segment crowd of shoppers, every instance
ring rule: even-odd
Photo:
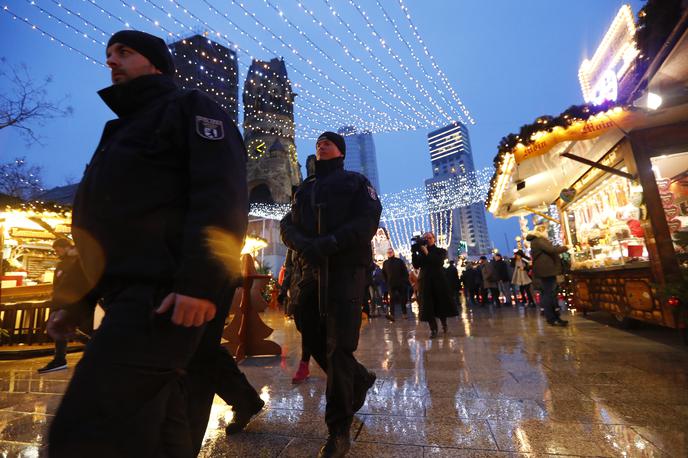
[[[98,146],[78,188],[73,207],[72,233],[76,245],[58,239],[53,247],[61,262],[56,267],[52,307],[46,330],[56,343],[56,357],[40,373],[66,369],[66,344],[84,320],[87,332],[97,300],[106,312],[98,330],[92,334],[51,423],[47,441],[50,457],[99,456],[195,456],[200,452],[215,393],[233,407],[233,420],[226,428],[227,435],[241,432],[265,404],[220,341],[235,289],[240,282],[239,258],[248,225],[247,156],[243,140],[230,116],[202,92],[181,90],[174,81],[175,66],[164,40],[146,33],[126,29],[111,36],[105,50],[113,84],[98,93],[118,118],[107,123]],[[457,316],[462,284],[469,305],[512,305],[515,285],[524,304],[534,304],[530,285],[536,282],[548,324],[566,325],[556,311],[556,285],[562,270],[559,255],[567,249],[551,245],[544,222],[530,235],[532,270],[523,251],[507,262],[500,254],[481,257],[478,265],[457,266],[436,243],[435,233],[428,232],[414,240],[411,272],[391,249],[382,265],[372,265],[371,240],[379,226],[382,207],[375,189],[363,175],[343,169],[347,146],[342,135],[326,131],[318,137],[308,176],[295,192],[290,210],[279,223],[282,241],[290,248],[278,298],[302,334],[302,357],[293,383],[306,380],[311,356],[327,375],[325,419],[329,436],[317,455],[321,458],[345,456],[350,449],[353,415],[361,409],[377,377],[356,359],[364,292],[367,288],[373,311],[381,310],[393,322],[397,303],[406,318],[408,301],[414,296],[419,306],[419,319],[428,323],[431,339],[438,335],[438,318],[446,334],[448,317]],[[210,243],[215,236],[223,238],[224,251],[219,255]]]

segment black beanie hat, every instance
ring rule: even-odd
[[[342,154],[344,157],[346,153],[346,144],[344,138],[340,135],[334,132],[326,131],[319,136],[316,142],[316,144],[321,141],[327,139],[334,143]]]
[[[148,59],[158,70],[167,75],[172,75],[175,69],[174,62],[167,46],[162,39],[153,35],[144,32],[133,30],[122,30],[114,34],[108,42],[107,48],[116,43],[120,43],[133,49]]]

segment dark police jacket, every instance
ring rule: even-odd
[[[376,192],[367,179],[361,174],[343,169],[343,157],[322,161],[316,161],[316,173],[305,180],[295,194],[290,212],[285,215],[281,222],[281,235],[285,244],[299,255],[312,239],[317,238],[317,205],[322,203],[326,205],[325,213],[326,233],[335,237],[337,242],[337,251],[329,257],[329,268],[335,270],[355,266],[367,267],[372,261],[371,241],[378,227],[382,207]],[[306,260],[301,259],[303,266]]]
[[[153,282],[168,285],[176,293],[212,300],[218,291],[226,287],[231,273],[235,273],[247,226],[248,204],[246,177],[246,151],[240,134],[226,112],[200,91],[183,91],[178,88],[171,77],[164,75],[146,75],[124,84],[111,86],[98,92],[102,99],[119,117],[106,123],[101,139],[78,188],[73,209],[73,232],[86,274],[92,284],[125,281]],[[209,231],[222,241],[223,259],[211,253]]]

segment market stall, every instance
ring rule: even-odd
[[[596,76],[587,60],[581,67],[581,84],[586,104],[571,107],[556,117],[544,116],[502,140],[487,205],[490,212],[502,218],[532,214],[545,216],[553,221],[551,236],[570,247],[572,296],[575,307],[583,311],[607,310],[623,322],[634,319],[682,329],[686,323],[684,298],[670,296],[685,281],[680,267],[688,268],[688,97],[685,90],[688,77],[686,18],[684,14],[667,40],[670,47],[662,49],[649,64],[636,62],[635,36],[629,7],[624,6],[592,60],[599,63]],[[609,83],[610,68],[614,80]],[[627,63],[623,56],[633,56]]]
[[[2,263],[0,297],[0,326],[6,332],[1,341],[10,344],[36,344],[47,340],[44,330],[49,311],[54,270],[58,260],[51,245],[56,238],[68,238],[71,231],[71,213],[67,210],[54,205],[27,204],[15,201],[4,206],[0,212],[0,259]]]
[[[58,260],[53,250],[52,245],[56,238],[69,238],[71,230],[71,212],[57,207],[43,208],[26,204],[8,206],[0,211],[0,233],[2,268],[2,297],[4,301],[16,294],[25,295],[39,295],[46,285],[51,285],[54,268]]]

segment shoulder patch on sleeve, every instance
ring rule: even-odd
[[[220,140],[224,138],[224,126],[222,121],[197,115],[195,118],[196,132],[202,138],[210,140]]]

